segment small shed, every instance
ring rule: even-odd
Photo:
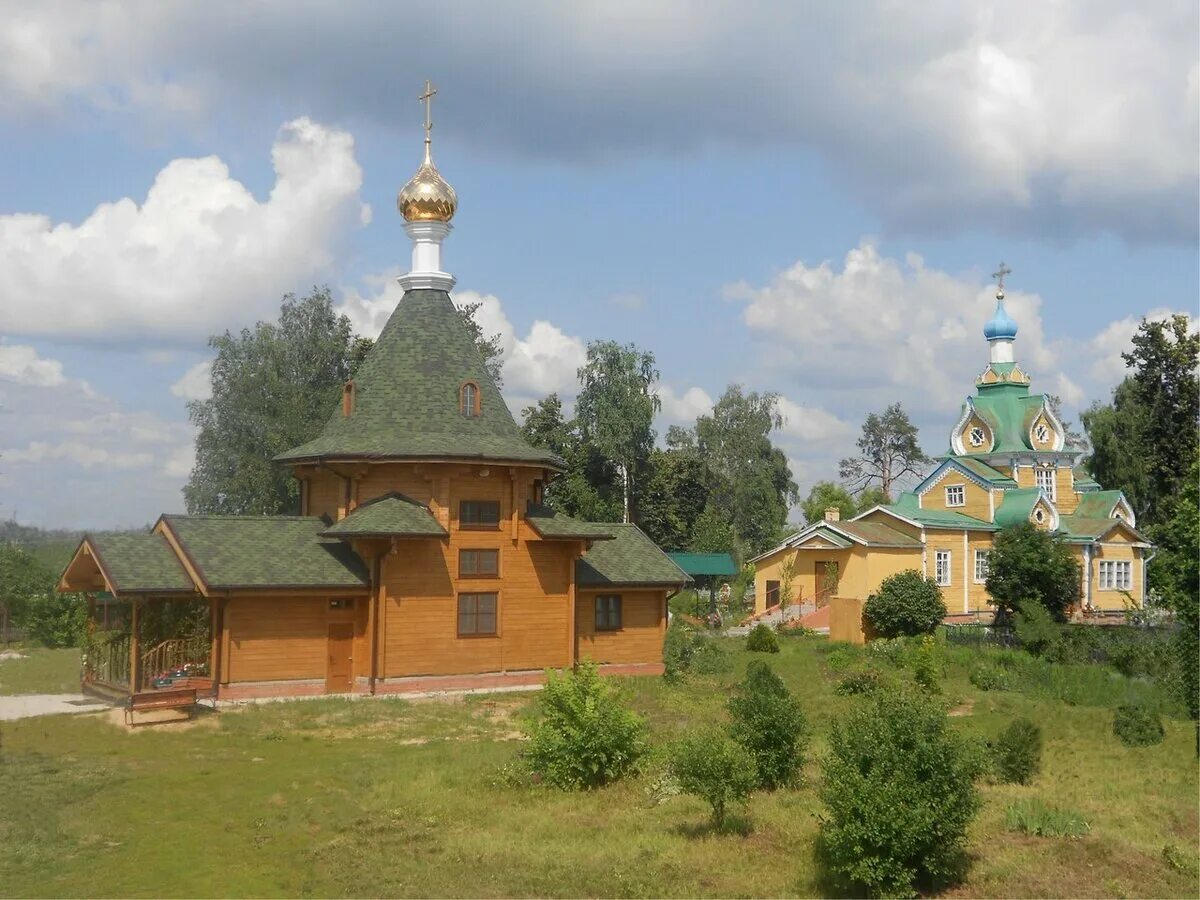
[[[717,584],[722,581],[730,581],[738,575],[739,570],[731,554],[725,553],[705,553],[671,552],[666,554],[686,573],[692,578],[697,589],[697,602],[702,588],[708,588],[709,610],[715,609],[715,592]],[[697,615],[701,614],[701,610],[697,610]]]

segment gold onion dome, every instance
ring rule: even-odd
[[[441,175],[432,160],[427,140],[425,158],[414,175],[399,192],[396,205],[406,221],[433,221],[450,222],[457,208],[457,196],[455,191]]]

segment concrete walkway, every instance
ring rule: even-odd
[[[98,699],[80,694],[29,694],[31,695],[0,696],[0,721],[13,720],[41,716],[64,714],[74,714],[99,711],[109,708],[110,704]]]

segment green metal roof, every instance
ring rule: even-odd
[[[390,492],[363,503],[341,520],[323,532],[327,536],[346,538],[376,536],[445,537],[449,534],[434,517],[426,506],[398,492]]]
[[[1117,503],[1123,499],[1123,493],[1118,490],[1095,490],[1080,496],[1078,505],[1071,515],[1087,518],[1110,518],[1113,510]]]
[[[1090,542],[1101,538],[1115,527],[1123,525],[1141,541],[1146,541],[1145,537],[1138,532],[1124,520],[1110,517],[1100,517],[1080,515],[1076,514],[1060,516],[1059,530],[1069,541],[1080,542]]]
[[[613,525],[606,523],[595,523],[578,520],[557,511],[547,506],[530,504],[526,512],[526,521],[543,538],[554,539],[610,540],[615,537]]]
[[[1017,451],[1026,451],[1032,448],[1029,438],[1029,430],[1035,417],[1045,404],[1044,394],[1029,395],[1027,385],[999,385],[1008,389],[1002,391],[996,390],[997,385],[981,385],[977,396],[970,399],[973,407],[993,431],[995,442],[989,453]]]
[[[980,460],[964,456],[951,456],[953,460],[980,478],[988,482],[993,488],[1014,488],[1018,486],[1015,480]]]
[[[996,509],[994,519],[996,525],[1002,528],[1030,521],[1030,517],[1036,504],[1043,494],[1039,488],[1021,488],[1006,491],[1000,504]]]
[[[703,553],[667,552],[667,556],[688,575],[709,577],[726,576],[732,577],[738,575],[738,569],[732,555],[725,553]]]
[[[997,527],[995,525],[973,517],[947,510],[925,509],[919,507],[917,495],[911,492],[906,492],[899,495],[896,502],[882,507],[903,517],[929,527],[995,531]]]
[[[90,545],[106,577],[117,593],[194,593],[197,589],[164,536],[154,533],[130,534],[85,535],[83,541]]]
[[[610,525],[615,539],[596,543],[576,564],[576,584],[581,587],[630,586],[640,585],[657,586],[678,586],[691,582],[692,578],[674,562],[635,525],[622,523]]]
[[[528,462],[564,469],[566,464],[547,450],[531,446],[522,435],[458,312],[446,291],[418,290],[406,292],[356,373],[353,413],[344,417],[340,401],[318,438],[275,457],[282,462],[327,458],[428,458],[481,459]],[[474,381],[480,388],[480,415],[470,418],[459,413],[459,390],[466,381]]]
[[[1073,483],[1076,490],[1081,491],[1091,492],[1100,490],[1100,486],[1082,466],[1073,469]]]
[[[318,587],[353,588],[367,585],[369,580],[365,564],[346,544],[335,538],[326,538],[321,535],[328,527],[321,518],[310,517],[190,516],[164,515],[160,520],[171,531],[209,589]]]

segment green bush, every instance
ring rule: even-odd
[[[1158,714],[1140,705],[1127,704],[1117,707],[1114,714],[1113,732],[1126,746],[1146,746],[1162,743],[1165,734],[1161,719]]]
[[[943,671],[943,667],[937,643],[933,635],[924,635],[912,654],[912,665],[914,679],[919,686],[928,693],[935,694],[941,692],[939,680]]]
[[[693,653],[693,641],[691,629],[676,620],[672,622],[666,631],[663,647],[664,678],[670,681],[679,680],[689,669]]]
[[[753,661],[748,666],[745,679],[739,684],[727,703],[731,718],[730,735],[753,757],[758,775],[758,786],[771,790],[794,783],[800,774],[807,742],[806,720],[799,702],[788,690],[784,682],[764,661]]]
[[[622,706],[620,697],[611,683],[602,680],[594,663],[584,660],[575,672],[558,675],[550,672],[538,702],[541,716],[530,728],[526,755],[532,768],[549,782],[565,789],[591,789],[617,780],[633,768],[646,749],[645,740],[646,725],[641,717]]]
[[[886,638],[931,634],[942,622],[947,613],[940,590],[934,579],[925,577],[915,570],[907,570],[884,579],[877,592],[868,597],[864,612],[867,623],[876,635]]]
[[[670,770],[683,792],[699,797],[710,804],[714,824],[721,828],[725,825],[729,805],[743,803],[757,785],[758,775],[754,760],[749,752],[718,729],[710,728],[689,733],[671,749]]]
[[[972,667],[968,676],[972,685],[983,691],[1002,691],[1010,689],[1010,681],[1008,672],[998,666],[984,663]]]
[[[873,692],[882,685],[882,677],[878,670],[871,668],[865,668],[850,672],[841,678],[835,688],[835,693],[842,695],[858,695]]]
[[[1000,780],[1005,783],[1028,784],[1040,769],[1043,743],[1041,729],[1037,724],[1026,718],[1016,718],[1002,731],[993,748],[993,758],[994,768]]]
[[[669,681],[678,681],[689,673],[705,675],[722,673],[732,668],[732,662],[724,645],[712,635],[697,631],[677,621],[668,628],[664,642],[664,678]]]
[[[826,656],[826,664],[832,672],[843,672],[855,664],[860,657],[860,651],[852,645],[840,644],[831,649]]]
[[[826,809],[820,823],[820,859],[831,877],[857,893],[880,896],[913,895],[917,889],[936,890],[962,873],[967,829],[980,804],[972,781],[980,772],[980,755],[951,729],[943,706],[912,692],[876,692],[872,705],[853,711],[844,724],[835,724],[830,737],[830,753],[823,763],[824,785],[821,794]]]
[[[746,638],[746,649],[751,652],[780,653],[780,646],[775,631],[765,623],[760,622],[753,627]]]
[[[1060,625],[1045,606],[1035,602],[1026,602],[1017,606],[1014,618],[1014,632],[1022,647],[1036,656],[1044,656],[1051,661],[1062,662],[1072,661],[1063,657],[1064,626]]]
[[[894,638],[878,638],[870,641],[867,645],[867,649],[871,657],[882,659],[897,668],[903,668],[908,665],[910,654],[910,649],[908,641],[902,637]]]
[[[1006,811],[1006,825],[1009,830],[1032,836],[1045,837],[1064,837],[1077,838],[1085,836],[1090,830],[1090,825],[1079,813],[1047,806],[1040,800],[1034,799],[1011,804]]]

